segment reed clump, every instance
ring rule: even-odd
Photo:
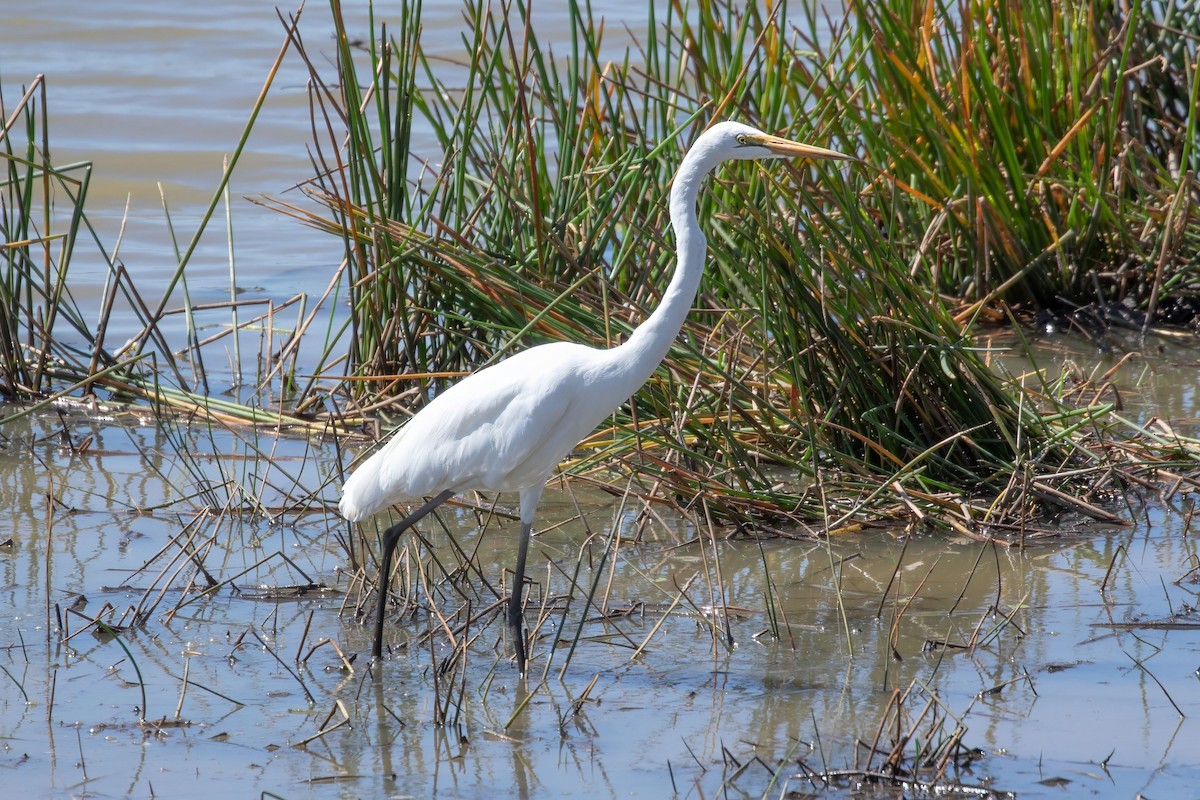
[[[837,69],[851,72],[854,95],[830,125],[859,140],[866,159],[881,169],[880,212],[897,221],[915,273],[935,288],[961,298],[1006,301],[1040,307],[1119,301],[1152,313],[1164,300],[1194,294],[1200,227],[1196,114],[1200,93],[1196,67],[1200,21],[1195,5],[1177,0],[1115,4],[1086,1],[1032,5],[1004,0],[960,0],[952,3],[852,2],[833,57]]]
[[[87,162],[59,167],[50,161],[45,79],[38,75],[10,110],[0,95],[0,341],[0,399],[19,399],[42,393],[63,373],[95,374],[114,364],[110,356],[100,346],[88,347],[96,338],[82,310],[71,295],[68,278],[77,242],[89,234],[84,208],[92,167]]]
[[[226,338],[262,326],[253,380],[236,363],[232,399],[214,400],[195,323],[183,276],[198,230],[161,299],[146,301],[113,256],[103,302],[123,305],[143,327],[131,341],[113,349],[71,301],[66,275],[73,244],[86,228],[83,181],[48,163],[36,142],[46,126],[23,97],[27,149],[18,150],[11,125],[3,131],[6,316],[0,320],[0,391],[17,400],[96,396],[196,415],[223,425],[268,424],[310,431],[348,430],[383,411],[398,421],[455,378],[533,343],[563,339],[611,347],[653,309],[674,257],[663,197],[681,153],[709,120],[733,117],[788,136],[858,153],[863,163],[844,172],[785,164],[728,166],[703,196],[700,213],[711,243],[707,278],[677,346],[645,389],[583,444],[569,470],[607,482],[615,464],[636,476],[634,495],[733,523],[819,520],[835,530],[853,520],[914,515],[978,534],[1057,505],[1101,517],[1095,500],[1116,489],[1111,452],[1093,443],[1125,429],[1107,401],[1078,402],[1051,376],[1019,382],[999,371],[973,341],[981,323],[1018,319],[1023,308],[1089,300],[1133,302],[1151,319],[1169,299],[1190,297],[1200,235],[1196,182],[1197,43],[1190,6],[1166,0],[1117,7],[1085,0],[1033,8],[1007,0],[960,0],[955,4],[851,3],[841,18],[785,4],[739,8],[722,0],[650,9],[644,36],[613,31],[585,5],[569,5],[569,37],[546,43],[530,6],[467,2],[460,59],[434,58],[422,48],[420,3],[403,4],[390,26],[372,19],[369,37],[352,37],[334,0],[333,65],[310,49],[293,18],[281,54],[297,52],[311,70],[314,176],[304,187],[321,207],[267,201],[344,242],[345,264],[313,309],[297,295],[294,327],[277,340],[275,305],[253,312],[231,300]],[[65,223],[39,224],[36,198],[53,183],[77,204]],[[328,317],[313,365],[300,362],[306,331]],[[180,317],[188,323],[183,345],[164,323]],[[224,179],[204,219],[220,204]]]
[[[400,392],[407,413],[451,379],[541,340],[568,339],[605,347],[620,341],[653,307],[674,253],[662,198],[684,148],[709,120],[732,116],[790,136],[860,153],[866,166],[844,174],[791,167],[725,169],[701,202],[711,250],[706,283],[676,348],[651,383],[582,446],[573,470],[600,475],[617,461],[634,467],[646,495],[671,496],[681,508],[739,521],[768,518],[843,520],[880,513],[954,516],[969,529],[1016,520],[1073,494],[1029,490],[1106,464],[1079,432],[1105,426],[1109,405],[1066,407],[1047,390],[1034,394],[993,369],[970,339],[977,321],[1011,318],[1011,301],[1056,302],[1139,265],[1142,285],[1160,265],[1163,285],[1179,286],[1197,230],[1191,223],[1128,248],[1131,221],[1144,227],[1187,193],[1192,172],[1174,173],[1159,159],[1185,141],[1190,119],[1162,116],[1181,104],[1147,105],[1153,71],[1113,58],[1117,42],[1151,49],[1155,10],[1137,9],[1124,17],[1083,1],[1024,11],[1019,3],[963,1],[953,6],[853,3],[841,20],[785,5],[740,9],[719,1],[671,6],[660,19],[651,11],[644,40],[619,43],[586,6],[571,5],[569,42],[543,43],[531,8],[515,2],[505,15],[480,2],[466,4],[462,59],[449,65],[422,50],[417,3],[356,50],[334,1],[338,68],[332,76],[309,57],[318,131],[312,192],[330,213],[297,215],[344,238],[350,276],[352,397],[361,408],[384,408]],[[1162,120],[1140,139],[1130,133],[1130,96],[1140,86],[1138,113]],[[1171,68],[1194,72],[1193,43],[1185,37]],[[1006,501],[960,517],[964,496]],[[1119,157],[1126,179],[1114,192],[1108,180]],[[1092,498],[1113,487],[1102,481],[1087,486]]]

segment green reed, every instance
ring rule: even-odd
[[[1122,6],[1089,0],[1034,5],[1006,0],[955,0],[918,4],[888,0],[852,3],[829,52],[836,68],[854,74],[846,87],[831,86],[841,114],[834,124],[859,141],[864,157],[881,170],[879,207],[901,223],[896,232],[924,281],[958,297],[1049,305],[1128,300],[1153,310],[1166,288],[1194,290],[1200,219],[1187,211],[1200,202],[1195,130],[1200,87],[1196,68],[1200,11],[1180,0],[1143,0]]]
[[[334,0],[332,61],[310,49],[293,19],[279,56],[297,53],[311,69],[314,177],[305,186],[325,210],[276,206],[342,238],[346,265],[313,308],[298,295],[296,325],[284,342],[273,342],[276,306],[249,320],[230,302],[231,334],[262,324],[258,381],[228,400],[212,399],[196,335],[179,350],[166,324],[183,288],[192,235],[164,296],[146,301],[113,257],[104,303],[123,302],[145,326],[129,348],[111,351],[70,299],[67,265],[81,232],[88,171],[46,164],[45,107],[21,100],[22,142],[3,130],[5,309],[0,325],[3,390],[11,397],[106,390],[109,397],[202,416],[221,425],[279,424],[308,431],[352,424],[388,406],[414,410],[446,382],[528,345],[562,338],[606,347],[620,341],[653,309],[674,259],[664,197],[683,150],[710,119],[729,118],[858,154],[863,162],[842,170],[783,163],[727,165],[715,176],[698,209],[711,244],[707,278],[677,346],[644,390],[583,444],[571,469],[599,476],[621,463],[640,476],[634,493],[733,521],[822,518],[839,524],[868,509],[953,511],[969,493],[1001,494],[1018,517],[1033,508],[1028,488],[1049,473],[1106,463],[1088,439],[1106,419],[1108,406],[1064,407],[1050,379],[1033,394],[992,369],[970,338],[978,319],[1012,319],[1008,304],[1131,298],[1147,309],[1192,292],[1200,232],[1195,211],[1197,72],[1191,10],[1169,0],[1144,0],[1123,10],[1085,0],[1034,8],[1004,0],[853,3],[837,18],[806,5],[737,6],[720,0],[648,6],[646,32],[631,40],[578,3],[569,4],[569,37],[540,41],[535,13],[518,1],[504,13],[484,2],[468,2],[460,57],[434,58],[422,48],[420,4],[402,4],[395,25],[375,24],[361,44],[352,39]],[[316,365],[300,365],[298,341],[328,316]],[[52,218],[46,198],[56,191],[75,211]],[[214,194],[206,222],[219,203],[235,157]],[[335,306],[347,298],[352,312],[343,331]],[[182,316],[191,325],[197,313],[184,297]]]
[[[369,44],[357,50],[340,27],[336,81],[310,59],[318,132],[315,190],[332,214],[309,222],[343,235],[351,275],[353,392],[363,407],[377,407],[400,391],[416,407],[443,382],[528,345],[561,338],[607,347],[620,340],[654,307],[674,256],[665,207],[666,188],[685,148],[710,119],[734,117],[792,136],[862,154],[864,164],[842,172],[780,163],[724,166],[700,201],[711,252],[705,284],[676,348],[648,386],[583,445],[574,470],[603,470],[622,460],[637,469],[646,487],[737,521],[771,515],[837,518],[894,502],[893,487],[909,487],[909,501],[944,511],[960,491],[1006,491],[1018,516],[1032,508],[1014,476],[1093,461],[1046,408],[984,363],[963,323],[1005,298],[1051,295],[1079,279],[1077,252],[1095,253],[1095,205],[1072,195],[1066,215],[1052,226],[1043,206],[1067,173],[1102,175],[1102,148],[1082,144],[1088,121],[1113,132],[1112,112],[1066,94],[1093,75],[1095,53],[1083,47],[1082,4],[1017,17],[1014,7],[965,3],[957,8],[929,7],[923,18],[898,4],[853,5],[842,20],[784,6],[738,9],[720,1],[669,6],[663,19],[651,14],[644,41],[620,44],[586,5],[571,4],[568,41],[540,42],[530,9],[516,2],[505,16],[483,3],[467,3],[461,61],[433,60],[421,47],[418,5],[405,6],[397,29],[379,26]],[[1044,88],[1028,78],[1013,54],[1034,49],[1049,77]],[[975,24],[989,13],[1004,16],[991,38]],[[1108,409],[1097,406],[1069,424],[1094,423]],[[983,75],[962,67],[970,57],[991,66]],[[982,301],[954,316],[959,297]],[[1008,61],[984,48],[1005,42]],[[1002,230],[992,211],[1001,207],[1010,220]]]
[[[79,342],[94,341],[89,324],[71,295],[67,277],[78,240],[90,232],[83,209],[91,176],[90,162],[57,167],[49,159],[49,121],[46,105],[46,85],[42,76],[37,76],[11,110],[0,96],[0,314],[0,396],[15,398],[43,392],[59,370],[75,368],[81,372],[107,366],[112,362],[99,346],[90,350]]]

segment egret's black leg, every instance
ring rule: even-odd
[[[518,669],[521,676],[525,676],[527,659],[525,636],[523,629],[523,616],[522,612],[526,558],[532,528],[532,524],[522,524],[513,585],[510,596],[507,614],[507,626],[514,642]]]
[[[445,490],[426,502],[399,522],[384,531],[380,564],[377,582],[378,602],[376,623],[373,647],[373,659],[382,658],[382,642],[385,612],[390,582],[391,561],[400,536],[410,527],[446,500],[453,496],[453,491]]]

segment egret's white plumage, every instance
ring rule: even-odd
[[[514,355],[459,382],[438,395],[348,479],[339,511],[348,519],[361,520],[401,498],[420,498],[449,488],[456,493],[477,490],[500,492],[518,491],[543,482],[570,451],[630,393],[612,355],[616,352],[562,342],[539,346]]]
[[[788,157],[843,160],[850,157],[829,150],[774,137],[741,123],[723,122],[713,126],[694,141],[676,173],[669,197],[669,213],[677,248],[677,265],[659,306],[618,348],[600,349],[564,342],[537,346],[475,373],[440,394],[398,431],[381,449],[354,470],[344,487],[339,510],[346,519],[359,521],[396,502],[434,496],[430,501],[384,533],[374,654],[380,657],[387,582],[392,552],[402,531],[450,496],[469,491],[519,492],[522,530],[507,622],[514,635],[519,670],[525,672],[525,647],[520,615],[525,557],[535,512],[545,482],[568,453],[621,403],[638,390],[663,360],[682,325],[699,288],[707,245],[695,213],[696,198],[706,175],[722,161]]]

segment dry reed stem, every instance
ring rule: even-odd
[[[310,743],[350,724],[351,720],[348,710],[341,699],[335,699],[334,704],[320,724],[318,732],[290,745],[294,748],[304,748]],[[336,713],[340,713],[342,718],[330,727],[329,723]]]

